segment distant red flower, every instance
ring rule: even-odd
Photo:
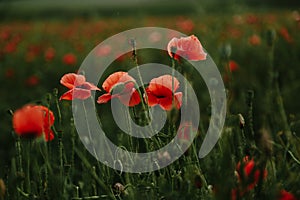
[[[257,24],[259,22],[259,18],[255,15],[253,14],[249,14],[246,18],[246,22],[249,24]]]
[[[196,36],[192,35],[193,36],[183,37],[179,38],[181,39],[175,38],[173,38],[168,44],[167,49],[170,56],[173,57],[178,60],[180,55],[181,56],[185,58],[185,59],[194,61],[205,60],[207,55],[204,51],[202,46],[200,42]]]
[[[256,34],[254,34],[248,38],[249,45],[250,44],[254,46],[257,46],[261,44],[261,40],[259,36]]]
[[[236,168],[238,175],[239,181],[240,181],[247,184],[246,192],[248,190],[252,190],[259,181],[261,177],[264,179],[267,175],[267,172],[264,168],[263,172],[262,176],[261,173],[261,170],[259,169],[258,168],[253,158],[250,161],[248,156],[244,157],[242,164],[241,162],[238,163]],[[241,166],[243,167],[241,170]]]
[[[29,77],[25,80],[26,85],[29,86],[34,86],[38,85],[40,81],[39,77],[35,76],[37,75],[33,75]]]
[[[17,47],[17,43],[13,42],[8,42],[10,43],[7,43],[3,50],[4,53],[14,53],[16,51]]]
[[[112,47],[109,45],[104,45],[97,47],[96,51],[96,55],[99,56],[106,56],[110,54],[112,50]]]
[[[279,198],[277,199],[282,200],[297,200],[294,196],[294,195],[290,193],[285,190],[281,190],[279,196]]]
[[[289,43],[292,43],[293,41],[293,39],[290,35],[288,31],[285,27],[283,27],[279,30],[279,34]]]
[[[233,60],[230,60],[229,63],[229,70],[232,72],[237,71],[239,69],[239,65]]]
[[[73,73],[69,73],[67,74],[66,74],[61,78],[60,83],[69,89],[69,90],[60,97],[60,100],[68,100],[79,99],[83,100],[89,98],[91,95],[91,90],[100,90],[100,89],[91,83],[87,82],[86,81],[85,77],[82,75],[77,74]]]
[[[185,32],[191,32],[193,31],[195,26],[193,21],[189,19],[179,19],[176,24],[178,28]]]
[[[13,78],[15,75],[15,70],[11,68],[8,68],[5,72],[5,77],[11,79],[9,78]]]
[[[146,103],[150,106],[152,106],[159,105],[162,109],[167,110],[171,110],[173,106],[173,93],[174,91],[174,98],[175,102],[174,102],[177,109],[181,108],[182,100],[182,92],[175,92],[178,90],[179,86],[179,82],[176,78],[171,76],[172,75],[164,75],[157,78],[155,78],[151,80],[149,85],[146,89],[147,99],[145,96]],[[172,92],[172,79],[173,81],[173,89],[174,89]]]
[[[162,34],[158,32],[155,31],[153,32],[149,35],[148,40],[153,43],[159,42],[162,38]]]
[[[51,141],[54,137],[54,135],[51,129],[51,127],[54,123],[55,118],[54,117],[53,112],[51,111],[47,108],[43,106],[37,105],[27,105],[19,109],[14,113],[13,118],[13,126],[16,133],[17,134],[21,137],[30,138],[35,138],[40,137],[43,133],[46,141]]]
[[[135,88],[135,81],[133,77],[132,77],[126,72],[119,71],[112,74],[103,82],[102,87],[107,93],[104,94],[99,97],[97,101],[99,104],[106,103],[112,99],[117,97],[120,101],[120,102],[127,106],[134,106],[140,103],[141,99],[140,98],[139,92]]]
[[[238,39],[242,37],[243,33],[241,29],[234,27],[228,27],[228,29],[226,31],[226,35],[230,35],[228,36],[235,39]]]
[[[49,62],[53,60],[55,56],[55,49],[50,47],[49,49],[48,47],[44,53],[44,55],[45,61]]]
[[[75,65],[77,61],[77,59],[75,55],[71,53],[67,53],[69,54],[65,54],[63,57],[63,63],[67,65]]]
[[[0,37],[2,41],[4,41],[8,40],[11,34],[9,30],[2,30],[0,33]]]
[[[37,55],[41,52],[42,47],[39,45],[32,44],[27,47],[27,52],[31,52],[32,54]]]

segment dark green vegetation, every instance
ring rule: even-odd
[[[261,177],[253,189],[240,195],[247,199],[279,199],[278,194],[280,190],[285,189],[299,198],[300,172],[300,93],[300,17],[295,8],[283,10],[263,10],[265,5],[261,5],[257,13],[238,5],[229,5],[227,14],[210,14],[198,3],[173,5],[165,1],[160,9],[155,3],[147,11],[160,16],[145,16],[142,7],[124,8],[117,7],[112,11],[107,8],[101,7],[79,12],[80,17],[73,17],[78,13],[75,6],[66,11],[67,18],[61,19],[62,15],[54,6],[44,13],[28,3],[13,20],[13,9],[2,12],[3,20],[0,25],[0,178],[4,180],[7,189],[5,199],[80,199],[86,197],[97,199],[230,199],[234,188],[245,188],[249,184],[237,179],[235,172],[237,163],[247,155],[254,158],[258,170],[266,169],[268,173],[265,178]],[[228,90],[228,111],[225,125],[221,139],[211,153],[203,159],[198,160],[197,155],[205,133],[210,114],[208,94],[204,85],[197,85],[202,119],[197,138],[186,154],[169,166],[156,172],[141,174],[131,174],[113,170],[98,162],[86,151],[78,137],[73,122],[71,110],[71,102],[63,101],[56,103],[57,98],[67,90],[58,83],[65,73],[75,72],[91,49],[108,37],[125,30],[143,26],[156,26],[174,29],[189,35],[193,34],[197,36],[216,63],[224,78],[225,85]],[[48,144],[41,140],[31,141],[17,138],[13,131],[10,112],[28,103],[35,103],[49,106],[56,116],[55,126],[56,138]],[[166,52],[137,52],[140,62],[158,62],[167,64],[172,62]],[[130,69],[135,66],[129,53],[113,64],[106,76],[113,71]],[[113,124],[107,123],[107,128],[116,131],[112,137],[121,145],[125,145],[126,141],[122,141],[122,133]],[[76,61],[68,64],[62,58],[69,53],[75,55]],[[104,112],[101,117],[109,116],[109,105],[100,105],[98,109]],[[62,125],[59,121],[57,104],[62,114]],[[239,66],[229,71],[229,65],[233,65],[233,60]],[[241,126],[241,121],[239,113],[245,118],[245,125]],[[103,77],[97,85],[101,87],[103,80],[107,77]],[[190,80],[196,80],[195,75],[190,74]],[[231,54],[225,47],[231,46]],[[14,4],[4,4],[12,8]],[[115,183],[121,183],[125,188],[121,186]]]

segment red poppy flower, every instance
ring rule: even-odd
[[[279,200],[297,200],[294,196],[294,195],[290,193],[285,190],[281,190],[279,196]]]
[[[175,105],[178,110],[181,106],[182,102],[182,92],[176,92],[176,91],[179,87],[179,82],[176,78],[171,76],[172,75],[164,75],[159,77],[151,80],[149,85],[146,89],[147,97],[145,99],[148,105],[151,106],[159,105],[162,109],[167,110],[171,110],[173,106],[173,95],[174,93]],[[173,88],[174,90],[172,92],[172,79],[173,81]]]
[[[107,93],[104,94],[99,97],[97,101],[99,104],[106,103],[112,99],[113,98],[118,98],[121,102],[122,103],[127,106],[134,106],[140,103],[141,100],[138,92],[135,88],[135,81],[127,72],[123,72],[119,71],[121,72],[116,72],[110,75],[103,83],[102,87]]]
[[[3,50],[5,54],[6,53],[14,53],[17,49],[17,43],[12,42],[8,42],[10,43],[7,43]]]
[[[250,44],[254,46],[257,46],[261,44],[261,40],[259,36],[257,34],[253,34],[251,37],[250,36],[248,40],[249,44]]]
[[[193,21],[189,19],[179,19],[176,24],[178,28],[185,32],[189,32],[193,31],[195,26]]]
[[[35,76],[37,75],[33,75],[29,77],[28,77],[25,82],[27,86],[34,86],[38,85],[40,81],[39,77]]]
[[[13,116],[13,126],[15,131],[19,136],[27,138],[35,138],[39,137],[44,133],[45,140],[47,141],[51,141],[54,137],[54,135],[51,129],[51,127],[54,123],[55,118],[54,117],[53,112],[51,111],[47,108],[43,106],[31,105],[26,105],[20,109],[15,112]]]
[[[173,57],[174,54],[174,59],[179,59],[179,56],[181,56],[187,59],[188,60],[197,61],[201,60],[205,60],[207,55],[204,51],[202,46],[200,42],[196,36],[192,35],[193,36],[183,37],[179,38],[181,39],[175,38],[173,38],[168,44],[167,49],[170,56]]]
[[[266,178],[267,174],[267,172],[264,168],[263,173],[262,175],[261,175],[261,171],[258,169],[256,164],[254,160],[252,158],[250,161],[248,156],[247,156],[245,157],[244,158],[242,164],[239,162],[236,169],[238,174],[239,181],[241,181],[247,184],[247,190],[250,190],[254,188],[255,186],[259,181],[260,177],[262,176],[262,178]],[[243,165],[243,169],[241,169],[241,165]]]
[[[230,60],[229,63],[229,70],[232,72],[237,71],[239,69],[239,65],[233,60]]]
[[[293,41],[293,39],[286,28],[284,27],[283,27],[279,30],[279,34],[289,43],[292,43]]]
[[[253,14],[249,14],[246,18],[246,22],[249,24],[257,24],[259,22],[259,18],[255,15]]]
[[[96,49],[96,55],[99,56],[106,56],[110,54],[112,50],[112,47],[109,45],[103,45],[101,46]]]
[[[55,49],[54,49],[50,47],[51,48],[46,49],[45,54],[44,52],[44,57],[47,62],[48,62],[52,61],[55,56]]]
[[[83,75],[79,75],[74,73],[68,73],[63,76],[60,81],[61,84],[70,89],[70,90],[63,94],[60,98],[61,101],[62,99],[67,100],[79,99],[83,100],[89,98],[91,95],[91,90],[100,90],[100,89],[91,83],[87,82],[86,81],[85,77]]]
[[[74,54],[70,53],[66,54],[65,54],[63,58],[63,63],[67,65],[75,65],[77,61],[76,56]]]

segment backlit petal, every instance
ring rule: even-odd
[[[70,73],[66,74],[61,78],[60,83],[66,87],[70,89],[72,89],[77,86],[82,84],[85,83],[85,77],[83,75],[79,75],[74,73]]]
[[[118,83],[125,83],[131,81],[135,82],[135,80],[126,72],[119,71],[121,72],[116,72],[112,74],[103,82],[102,87],[106,92],[111,92],[112,88]]]
[[[102,104],[102,103],[106,103],[111,100],[112,96],[110,93],[105,93],[107,94],[104,94],[99,97],[98,98],[97,103]]]

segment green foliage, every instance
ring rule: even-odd
[[[219,16],[208,15],[176,16],[160,18],[156,17],[141,17],[105,18],[86,20],[80,19],[65,21],[53,20],[13,21],[0,23],[0,36],[4,38],[0,43],[0,93],[1,97],[0,160],[0,178],[4,180],[7,189],[5,199],[193,199],[232,199],[232,189],[247,187],[236,175],[237,165],[247,155],[254,159],[258,170],[266,169],[268,173],[266,178],[261,177],[253,189],[242,194],[243,199],[277,199],[279,191],[283,189],[289,191],[299,198],[300,172],[300,151],[299,147],[300,135],[300,105],[297,100],[299,96],[300,52],[299,22],[292,19],[292,12],[282,12],[231,14]],[[72,116],[71,102],[57,100],[67,90],[58,83],[65,73],[75,72],[89,51],[102,40],[121,31],[140,26],[155,26],[173,29],[198,36],[204,47],[216,62],[223,77],[228,93],[228,104],[226,122],[221,138],[211,153],[199,161],[198,154],[210,117],[210,99],[204,83],[193,69],[188,68],[188,78],[196,90],[201,110],[201,119],[197,137],[185,154],[169,166],[154,172],[133,174],[116,171],[97,161],[83,146],[76,132]],[[11,117],[7,110],[13,111],[28,103],[35,103],[47,106],[55,113],[55,139],[47,144],[41,140],[32,140],[20,139],[12,132]],[[138,145],[140,151],[155,150],[156,140],[165,144],[172,139],[177,124],[172,122],[166,125],[159,135],[152,140],[131,140],[113,122],[109,104],[97,105],[103,128],[113,134],[107,136],[114,142],[130,150],[131,142]],[[171,61],[166,52],[150,50],[137,51],[139,64],[154,62],[170,65]],[[112,63],[98,83],[98,88],[112,72],[121,70],[126,71],[134,67],[130,52]],[[67,52],[76,55],[77,63],[68,65],[61,60]],[[56,51],[53,59],[45,60],[45,54],[50,47]],[[18,39],[16,51],[9,52],[7,45]],[[229,61],[234,61],[239,65],[235,71],[228,71]],[[255,33],[261,41],[256,43],[250,40]],[[276,34],[270,43],[269,30],[273,30]],[[192,23],[191,27],[184,26],[186,22]],[[245,124],[241,119],[242,115],[245,119]],[[230,45],[231,53],[227,52]]]

